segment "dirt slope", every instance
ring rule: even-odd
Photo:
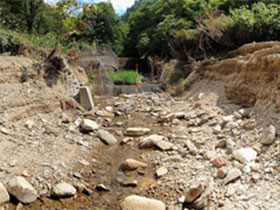
[[[197,73],[201,76],[201,80],[200,80],[192,86],[190,91],[184,94],[187,96],[199,91],[208,93],[211,92],[215,92],[219,95],[220,101],[227,100],[244,107],[254,108],[252,114],[263,125],[267,125],[273,122],[279,124],[280,99],[279,97],[280,79],[279,75],[280,71],[280,42],[264,42],[262,43],[254,43],[245,45],[229,54],[230,58],[219,61],[211,65],[200,65],[197,70]]]

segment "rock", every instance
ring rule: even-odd
[[[105,144],[112,145],[117,143],[117,139],[111,134],[108,132],[104,130],[98,130],[97,135]]]
[[[148,166],[147,163],[146,163],[132,159],[126,159],[124,163],[121,166],[122,169],[125,170],[134,170],[138,168],[146,168]]]
[[[197,153],[197,149],[195,145],[189,140],[186,140],[185,143],[191,154],[196,155]]]
[[[120,204],[121,210],[166,210],[166,207],[164,203],[158,200],[148,198],[135,195],[131,195],[127,197],[126,197],[122,203]]]
[[[152,135],[151,135],[147,137],[141,138],[139,144],[139,148],[142,149],[146,148],[150,148],[154,147],[156,142],[162,141],[167,138],[163,137],[165,136],[159,135],[154,134]]]
[[[245,109],[241,109],[237,112],[240,114],[244,117],[248,117],[249,115],[249,111]]]
[[[163,151],[173,150],[172,149],[172,148],[174,145],[175,144],[165,141],[157,141],[156,143],[155,141],[155,146],[159,149]]]
[[[220,125],[218,125],[214,127],[213,130],[213,134],[217,134],[221,133],[222,129]]]
[[[89,119],[83,119],[80,124],[81,128],[87,131],[91,131],[96,130],[99,128],[99,125],[95,122]]]
[[[94,107],[94,105],[91,91],[89,87],[80,87],[79,94],[80,103],[83,108],[87,110],[92,110]]]
[[[10,135],[11,133],[7,128],[3,127],[1,127],[0,130],[0,132],[6,135]]]
[[[263,133],[261,139],[261,143],[265,145],[269,145],[273,143],[275,139],[276,135],[276,130],[274,126],[272,125],[270,125]]]
[[[168,173],[168,169],[165,167],[160,167],[160,168],[156,170],[156,176],[159,177],[160,177]]]
[[[234,169],[230,171],[229,171],[227,175],[223,181],[223,182],[225,185],[234,180],[240,177],[242,173],[241,172],[239,169]]]
[[[225,170],[226,169],[220,168],[219,169],[217,172],[217,177],[221,179],[225,177],[227,173]]]
[[[99,116],[105,118],[113,118],[114,117],[114,113],[109,112],[104,110],[99,110],[95,113]]]
[[[246,163],[250,162],[255,161],[256,157],[257,157],[257,153],[254,149],[250,148],[242,148],[233,152],[233,157],[238,160],[242,163]]]
[[[25,127],[29,129],[30,131],[34,126],[35,125],[34,121],[30,120],[27,120],[25,123]]]
[[[213,180],[209,180],[208,183],[208,185],[202,194],[197,199],[193,201],[192,205],[194,208],[195,209],[205,209],[208,205],[209,207],[209,203],[212,191],[213,191],[213,182],[214,184]]]
[[[124,181],[123,184],[124,186],[129,187],[137,187],[138,183],[138,182],[135,178],[131,177],[130,177]]]
[[[174,116],[179,119],[184,119],[185,117],[185,113],[183,112],[178,112],[174,113]]]
[[[111,190],[108,188],[108,187],[101,183],[102,184],[98,184],[95,189],[98,191],[107,191],[107,192]]]
[[[193,184],[195,185],[191,186],[187,193],[185,197],[185,202],[190,203],[192,202],[201,195],[204,189],[203,188],[202,184],[200,183],[196,184]]]
[[[2,183],[0,181],[0,206],[5,203],[8,202],[9,202],[10,198],[10,197],[6,189]]]
[[[63,198],[64,197],[70,197],[76,195],[77,191],[71,184],[65,183],[58,183],[60,184],[56,184],[52,190],[52,195],[55,197]]]
[[[228,157],[224,155],[222,155],[217,157],[212,161],[214,162],[212,162],[215,167],[220,168],[223,166],[227,165],[228,159]]]
[[[8,186],[7,188],[9,193],[15,197],[21,202],[26,204],[34,202],[37,200],[38,195],[36,191],[33,187],[24,177],[18,176],[13,178],[9,181]]]
[[[223,118],[223,122],[226,123],[235,121],[235,119],[233,115],[229,115],[224,117]]]
[[[216,154],[217,153],[213,150],[209,150],[211,151],[206,151],[203,156],[204,159],[207,160],[211,160]]]
[[[215,148],[226,148],[227,146],[227,141],[225,140],[221,140],[216,144]]]
[[[238,112],[234,112],[234,118],[237,119],[242,119],[243,118],[242,114],[241,114]]]
[[[129,136],[136,136],[134,137],[142,136],[147,134],[152,130],[148,128],[137,127],[133,127],[131,128],[127,128],[126,131],[126,135]]]

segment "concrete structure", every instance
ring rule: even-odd
[[[83,105],[81,106],[87,110],[91,110],[95,107],[94,106],[92,95],[90,90],[89,87],[85,87],[85,86],[80,88],[79,96],[80,100],[80,104]]]

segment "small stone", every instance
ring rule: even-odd
[[[226,123],[235,121],[235,119],[233,115],[229,115],[224,117],[223,118],[223,122]]]
[[[37,200],[38,195],[36,191],[33,187],[24,177],[18,176],[13,178],[9,181],[7,189],[8,189],[8,192],[18,199],[21,202],[26,204],[34,202]]]
[[[276,130],[274,126],[272,125],[270,125],[263,133],[261,139],[261,143],[264,145],[269,145],[273,143],[275,139],[276,135]]]
[[[258,174],[253,174],[252,179],[253,182],[256,183],[259,181],[260,177],[260,175]]]
[[[220,125],[218,125],[214,127],[213,130],[213,134],[217,134],[221,133],[222,129]]]
[[[240,177],[242,173],[241,172],[239,169],[234,169],[230,171],[229,171],[227,175],[223,181],[223,182],[225,185],[236,179]]]
[[[203,188],[202,184],[198,183],[200,184],[195,184],[192,186],[190,188],[187,193],[185,197],[185,202],[190,203],[192,202],[201,195],[204,189]]]
[[[187,147],[191,153],[191,154],[196,155],[198,151],[197,150],[196,146],[189,140],[186,140],[185,143]]]
[[[126,131],[126,135],[129,136],[136,136],[134,137],[142,136],[147,134],[152,130],[148,128],[137,127],[133,127],[131,128],[127,128]]]
[[[147,148],[151,148],[155,146],[155,142],[156,143],[160,141],[162,141],[166,139],[165,137],[161,135],[154,134],[152,135],[151,135],[147,137],[141,138],[139,144],[139,148],[142,149]]]
[[[124,186],[129,187],[137,187],[138,183],[138,182],[135,178],[131,177],[130,177],[124,181],[123,184]]]
[[[249,115],[249,111],[245,109],[241,109],[237,112],[240,114],[244,117],[248,117]]]
[[[5,204],[3,203],[9,202],[10,198],[10,197],[6,189],[2,183],[0,181],[0,205]]]
[[[96,130],[99,128],[99,125],[95,122],[89,119],[83,119],[81,122],[80,127],[81,125],[81,128],[87,131],[91,131]]]
[[[143,162],[132,159],[126,159],[124,163],[121,166],[122,169],[125,170],[134,170],[138,168],[145,168],[149,165],[148,164]]]
[[[10,132],[7,128],[3,127],[1,127],[0,129],[0,133],[1,132],[6,135],[9,135],[10,133]]]
[[[203,156],[204,159],[207,160],[211,160],[216,154],[216,152],[212,150],[208,151],[206,151]]]
[[[160,167],[160,168],[156,170],[156,176],[159,177],[160,177],[168,173],[168,169],[165,167]]]
[[[30,176],[27,169],[26,169],[22,171],[22,176],[27,177],[29,177]]]
[[[63,198],[66,197],[70,197],[76,195],[77,191],[71,184],[65,183],[60,183],[55,185],[52,191],[52,195],[55,197]]]
[[[158,200],[148,198],[135,195],[131,195],[127,197],[126,197],[122,203],[120,204],[121,210],[166,210],[166,207],[164,203]]]
[[[98,130],[97,135],[104,143],[108,145],[112,145],[117,143],[117,139],[111,134],[108,132],[104,130]]]
[[[185,202],[185,196],[184,195],[178,198],[178,202],[182,204],[183,203]]]
[[[214,162],[212,162],[215,167],[220,168],[223,166],[227,165],[228,159],[228,157],[223,155],[217,157],[212,161]]]
[[[27,120],[25,123],[25,127],[29,129],[30,131],[32,129],[35,124],[34,121],[30,120]]]
[[[165,151],[172,150],[172,149],[174,145],[174,144],[171,143],[166,141],[157,141],[156,143],[155,141],[155,146],[159,149],[163,151]]]
[[[105,118],[113,118],[114,117],[114,113],[109,112],[104,110],[99,110],[95,113],[99,116]]]
[[[234,112],[234,118],[237,119],[242,119],[243,118],[242,114],[241,114],[238,112]]]
[[[217,172],[217,177],[221,179],[223,179],[226,175],[227,174],[225,170],[226,169],[220,168],[219,169]]]
[[[84,159],[83,159],[79,161],[80,164],[84,166],[86,166],[90,165],[90,163]]]
[[[227,144],[227,141],[225,140],[221,140],[216,144],[215,148],[226,148]]]
[[[238,160],[242,163],[246,163],[255,161],[256,157],[257,157],[257,153],[254,149],[250,148],[242,148],[238,150],[233,152],[233,157]]]
[[[98,191],[107,191],[107,192],[111,190],[108,188],[108,187],[101,183],[102,184],[98,184],[95,189]]]

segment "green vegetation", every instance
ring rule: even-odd
[[[90,87],[94,84],[94,80],[96,77],[96,75],[92,72],[91,71],[88,75],[88,81],[85,85],[89,87]]]
[[[242,0],[242,1],[228,0],[138,0],[135,4],[122,18],[128,22],[130,28],[127,41],[125,45],[124,55],[129,56],[159,56],[163,58],[168,58],[180,55],[179,59],[192,61],[202,59],[214,55],[222,54],[230,50],[235,49],[243,44],[255,41],[280,40],[280,12],[279,0]]]
[[[109,75],[113,82],[118,85],[132,85],[136,83],[137,80],[137,83],[140,83],[142,78],[140,74],[138,74],[133,70],[124,70],[126,71],[114,72],[108,72]]]
[[[13,51],[15,47],[21,43],[37,48],[52,48],[60,46],[63,53],[72,48],[79,50],[84,47],[93,48],[98,44],[107,44],[119,55],[131,57],[144,57],[177,58],[191,62],[213,56],[219,55],[236,48],[246,43],[257,41],[280,40],[280,9],[279,0],[244,0],[240,1],[234,0],[136,0],[135,4],[121,17],[116,14],[110,2],[82,4],[75,0],[61,0],[54,6],[47,4],[42,0],[32,0],[8,1],[0,0],[0,53]]]

